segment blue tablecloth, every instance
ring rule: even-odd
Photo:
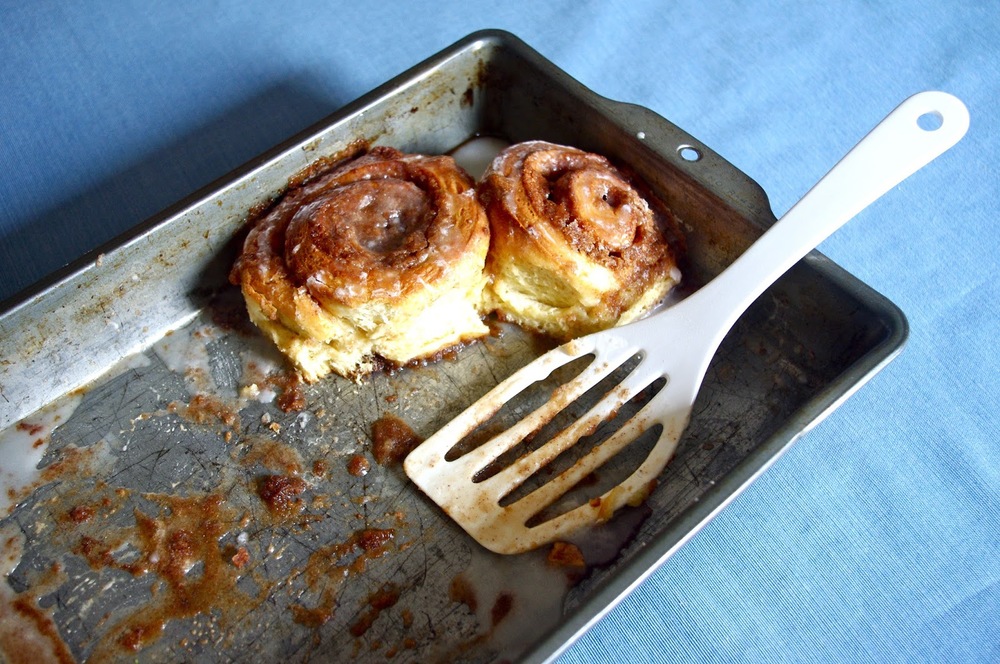
[[[564,662],[683,661],[891,661],[1000,662],[1000,352],[997,204],[1000,199],[1000,13],[993,2],[581,2],[519,3],[469,2],[316,3],[222,2],[53,2],[0,3],[0,299],[11,295],[469,33],[482,28],[509,29],[597,93],[652,108],[703,141],[764,186],[779,216],[900,100],[921,89],[944,89],[962,98],[971,110],[971,129],[961,144],[901,185],[822,245],[822,252],[897,303],[908,316],[912,332],[903,355],[801,441],[739,498],[562,656]]]

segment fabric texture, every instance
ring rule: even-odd
[[[797,444],[722,513],[563,654],[562,662],[996,662],[1000,654],[1000,339],[996,209],[1000,198],[1000,16],[992,2],[865,2],[550,2],[226,3],[38,2],[0,4],[0,300],[9,297],[474,30],[493,27],[511,31],[591,89],[607,97],[648,107],[690,132],[761,184],[779,217],[888,111],[913,92],[943,89],[966,101],[972,127],[959,145],[902,184],[823,244],[820,251],[897,304],[907,314],[911,334],[902,355]]]

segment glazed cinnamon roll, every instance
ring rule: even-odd
[[[657,305],[681,278],[669,237],[679,236],[669,210],[641,188],[637,179],[627,177],[602,156],[542,141],[530,141],[509,146],[496,157],[479,183],[479,196],[486,209],[491,229],[491,247],[486,266],[492,280],[488,288],[493,308],[504,319],[562,340],[636,320]]]
[[[250,230],[230,278],[241,287],[251,320],[292,360],[305,380],[313,382],[331,371],[355,379],[369,373],[385,362],[400,366],[484,335],[489,331],[480,318],[485,282],[484,263],[489,244],[488,225],[470,177],[449,157],[406,154],[392,148],[378,147],[365,154],[348,159],[290,189]]]

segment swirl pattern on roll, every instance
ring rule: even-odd
[[[530,141],[509,146],[496,157],[479,183],[479,194],[490,220],[491,248],[486,265],[492,281],[489,289],[493,307],[502,318],[561,339],[570,338],[635,320],[657,305],[681,278],[667,232],[676,229],[671,213],[634,177],[628,177],[603,156],[543,141]]]
[[[290,189],[252,226],[230,278],[241,286],[251,319],[289,356],[307,380],[313,381],[331,371],[355,378],[370,372],[382,362],[399,365],[427,357],[488,333],[481,319],[485,258],[489,243],[488,225],[475,193],[474,182],[450,157],[407,154],[389,147],[378,147],[362,155],[344,161]]]

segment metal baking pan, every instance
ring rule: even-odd
[[[554,657],[674,551],[786,449],[896,355],[906,338],[906,319],[893,304],[816,252],[812,253],[762,296],[729,334],[711,366],[688,432],[648,502],[581,536],[586,568],[552,565],[545,550],[503,558],[481,549],[411,485],[398,465],[376,463],[371,454],[371,424],[388,412],[397,415],[420,436],[428,435],[500,379],[540,352],[537,341],[512,329],[431,365],[373,377],[359,384],[335,378],[297,387],[280,357],[246,324],[239,293],[226,281],[249,210],[276,197],[298,172],[360,139],[415,152],[445,153],[480,135],[513,142],[533,138],[575,145],[626,163],[648,181],[679,217],[687,237],[686,285],[691,289],[718,273],[775,220],[761,187],[696,139],[646,108],[602,99],[511,35],[489,30],[471,35],[340,110],[324,121],[152,219],[6,306],[0,316],[0,470],[6,490],[0,501],[4,619],[32,626],[37,637],[21,644],[76,659],[222,661],[273,658],[295,661],[542,661]],[[282,509],[268,510],[261,487],[269,476],[295,482]],[[281,394],[300,401],[286,412]],[[357,473],[360,455],[371,470]]]

